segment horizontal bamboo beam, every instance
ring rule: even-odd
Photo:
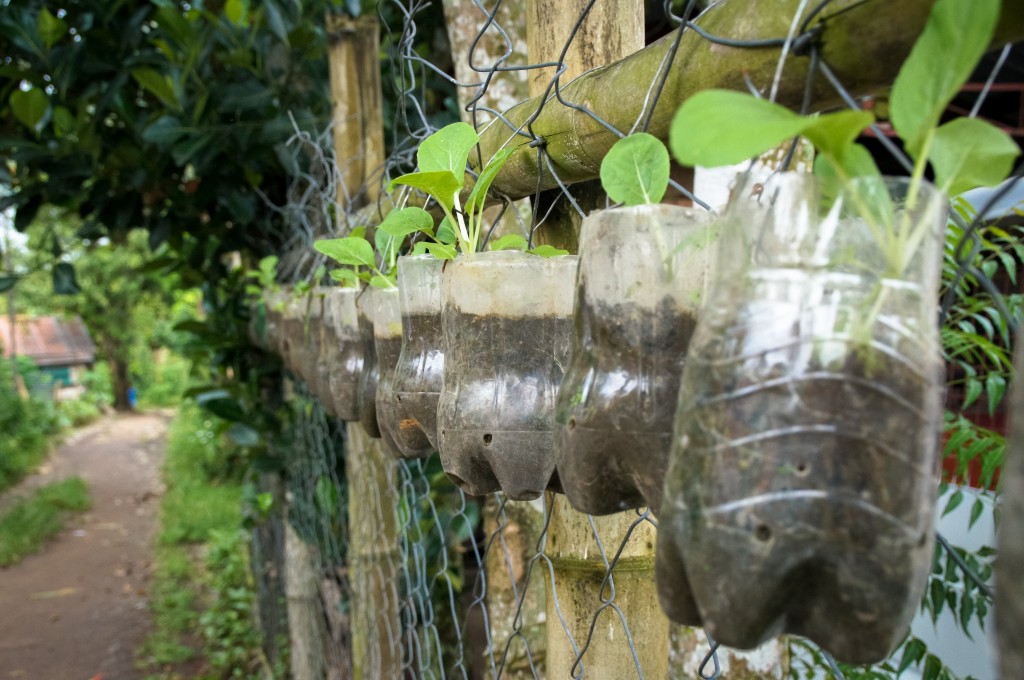
[[[821,25],[821,55],[844,85],[855,97],[888,89],[925,24],[934,0],[837,0],[827,5],[811,26]],[[649,133],[666,140],[670,123],[679,105],[694,93],[711,87],[747,91],[746,79],[766,91],[772,84],[782,48],[778,47],[732,47],[711,42],[689,29],[684,35],[650,122]],[[629,130],[645,113],[650,88],[677,35],[673,33],[614,64],[589,71],[561,88],[564,100],[587,107],[619,130]],[[552,95],[531,128],[542,141],[561,182],[568,184],[597,178],[602,158],[618,137],[584,112],[561,104]],[[785,37],[801,0],[754,2],[747,0],[724,0],[708,9],[698,20],[699,27],[712,35],[745,41]],[[539,189],[552,189],[558,186],[528,138],[514,134],[505,123],[495,119],[481,134],[481,146],[485,160],[508,144],[517,148],[496,180],[493,188],[513,198],[529,196]],[[790,54],[779,85],[777,101],[793,108],[800,107],[810,59]],[[1006,0],[995,43],[1024,39],[1024,1]],[[814,92],[813,110],[825,110],[842,105],[838,94],[819,76]],[[518,128],[538,110],[542,96],[522,102],[504,113],[506,119]]]

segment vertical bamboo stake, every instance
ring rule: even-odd
[[[610,606],[599,613],[584,660],[586,678],[635,678],[638,660],[646,678],[664,678],[667,673],[668,621],[659,608],[653,576],[654,532],[649,522],[636,527],[614,571],[615,602],[624,614],[639,657],[635,660],[619,615]],[[551,495],[552,514],[546,551],[554,567],[554,581],[547,594],[547,677],[571,677],[578,652],[573,648],[585,644],[601,601],[605,564],[595,543],[590,518],[572,509],[562,495]],[[596,4],[584,20],[564,58],[566,69],[559,78],[563,85],[586,70],[617,60],[643,47],[644,3],[637,0],[613,0]],[[529,62],[557,62],[584,3],[560,3],[527,0]],[[608,559],[612,558],[638,515],[629,512],[593,519]],[[548,229],[542,240],[566,247],[577,244],[579,224],[566,213]],[[530,96],[542,95],[557,70],[553,67],[530,71]],[[560,612],[568,631],[561,628]]]
[[[291,674],[294,680],[322,680],[327,674],[324,646],[326,637],[319,586],[319,574],[315,549],[299,537],[291,522],[287,519],[284,523],[285,539],[284,579],[289,625]]]
[[[397,526],[396,465],[381,449],[379,442],[368,437],[358,424],[351,423],[346,426],[347,442],[349,535],[350,541],[349,556],[352,622],[352,672],[355,679],[399,678],[401,669],[400,630],[397,590]],[[329,64],[334,114],[334,138],[336,161],[339,169],[337,195],[339,217],[376,199],[381,187],[377,175],[384,162],[384,132],[382,108],[379,24],[374,16],[350,17],[328,15],[327,23],[330,46]]]
[[[327,15],[327,28],[330,47],[329,69],[333,106],[333,135],[338,173],[337,196],[339,216],[375,200],[380,190],[380,181],[375,181],[385,159],[384,132],[382,106],[379,24],[375,16],[364,16],[353,18],[341,15]]]
[[[396,462],[384,452],[379,439],[371,439],[357,423],[349,423],[346,428],[348,452],[350,567],[352,626],[352,673],[355,680],[396,679],[401,675],[401,631],[398,610],[398,583],[397,510],[398,504]]]

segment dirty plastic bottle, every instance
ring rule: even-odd
[[[322,349],[327,371],[327,384],[332,412],[339,418],[346,421],[359,420],[358,401],[359,378],[363,368],[363,350],[360,336],[356,300],[360,292],[358,288],[337,288],[329,288],[324,299],[324,315],[323,326],[325,333]]]
[[[285,304],[283,314],[283,335],[281,343],[281,355],[287,368],[298,377],[302,377],[302,367],[305,361],[306,347],[306,306],[307,300],[305,296],[298,298],[289,296]]]
[[[906,180],[861,180],[837,195],[808,176],[781,174],[764,185],[741,185],[723,222],[709,298],[701,314],[686,363],[658,533],[657,576],[662,605],[671,618],[691,625],[702,621],[716,641],[731,647],[750,648],[781,632],[807,636],[842,661],[859,664],[883,660],[903,638],[923,592],[932,559],[941,424],[942,370],[937,322],[937,302],[946,201],[928,185],[910,198]]]
[[[398,421],[397,443],[404,458],[429,457],[437,448],[436,422],[438,401],[443,380],[444,352],[441,324],[441,278],[444,261],[429,255],[399,257],[397,266],[400,307],[402,322],[402,345],[394,379],[394,391]]]
[[[683,364],[703,297],[714,231],[708,211],[669,205],[647,205],[598,211],[585,218],[582,225],[571,359],[560,387],[557,410],[556,457],[560,483],[570,503],[581,512],[600,515],[646,506],[658,511],[670,447]]]
[[[373,317],[374,306],[373,295],[376,288],[364,287],[356,299],[360,342],[362,348],[363,366],[359,376],[357,397],[358,419],[366,434],[373,438],[381,438],[376,408],[376,395],[380,373],[375,344]]]
[[[445,472],[458,486],[473,496],[499,490],[515,501],[535,499],[551,486],[554,469],[554,411],[558,388],[569,353],[576,256],[544,258],[510,250],[459,256],[448,265],[442,281],[442,319],[446,351],[444,381],[438,408],[439,451]]]
[[[379,372],[379,378],[376,393],[376,403],[377,421],[386,450],[394,457],[401,458],[401,449],[398,443],[398,420],[397,403],[394,387],[395,370],[401,350],[402,336],[401,317],[399,303],[399,293],[397,288],[376,288],[373,293],[374,313],[374,340]]]

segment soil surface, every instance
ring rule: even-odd
[[[72,517],[59,535],[47,543],[42,551],[7,569],[0,569],[0,680],[131,680],[142,676],[134,667],[134,651],[149,629],[148,590],[151,549],[158,522],[159,500],[162,490],[159,472],[164,453],[167,416],[156,414],[111,416],[74,434],[54,452],[38,473],[0,498],[0,513],[37,486],[77,475],[87,482],[93,505],[90,511]]]

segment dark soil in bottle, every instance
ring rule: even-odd
[[[559,398],[557,442],[559,472],[565,492],[574,507],[589,514],[607,514],[649,505],[656,514],[660,505],[684,360],[697,320],[680,312],[673,300],[666,298],[653,310],[622,304],[593,306],[584,302],[577,311],[571,363],[563,381]]]
[[[500,490],[514,500],[527,500],[538,497],[551,483],[554,470],[554,410],[558,387],[568,358],[571,321],[568,317],[530,317],[476,316],[447,311],[445,332],[451,348],[447,361],[444,387],[438,409],[439,447],[445,470],[460,487],[474,495]]]
[[[378,426],[386,449],[397,458],[403,457],[401,448],[398,443],[399,418],[397,410],[397,402],[394,391],[394,371],[401,349],[401,336],[395,336],[386,338],[376,337],[375,344],[380,374],[376,394],[376,409]]]
[[[871,663],[885,658],[900,641],[919,602],[932,555],[934,493],[937,486],[937,425],[929,414],[936,412],[937,376],[924,375],[899,353],[848,346],[844,365],[825,368],[812,362],[801,372],[771,361],[771,352],[744,356],[742,332],[733,331],[691,358],[685,386],[694,392],[683,398],[687,411],[679,442],[681,452],[669,473],[669,489],[680,488],[685,511],[673,510],[659,532],[659,586],[678,589],[669,572],[685,564],[685,577],[712,636],[727,647],[751,648],[779,632],[807,636],[847,663]]]
[[[405,315],[402,320],[403,340],[401,355],[396,369],[394,391],[398,402],[397,409],[399,420],[399,442],[405,457],[427,457],[437,449],[437,405],[444,378],[444,353],[440,312],[433,314]]]

